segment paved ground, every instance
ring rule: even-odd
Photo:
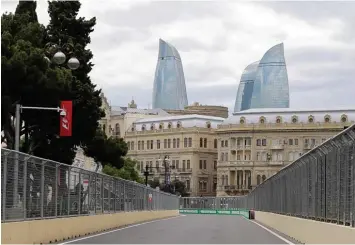
[[[121,229],[66,242],[68,244],[207,244],[278,244],[297,243],[297,242],[283,236],[272,231],[267,230],[255,223],[240,216],[198,215],[187,215],[173,218],[135,225]]]

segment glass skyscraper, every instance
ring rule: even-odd
[[[153,109],[161,108],[162,109],[183,110],[188,104],[188,102],[185,81],[182,63],[181,58],[178,52],[175,47],[161,39],[159,41],[159,52],[157,65],[155,75],[153,90]]]
[[[238,89],[235,103],[234,112],[236,112],[246,110],[250,108],[255,78],[259,62],[260,61],[257,61],[247,66],[242,74]]]
[[[248,85],[251,87],[246,88],[248,83],[242,83],[243,75],[238,90],[236,102],[235,111],[239,111],[254,108],[289,108],[289,89],[288,78],[284,53],[284,45],[281,43],[269,49],[258,63],[258,64],[255,72],[248,72],[253,75],[253,85]],[[252,89],[252,93],[251,100],[248,95]],[[245,69],[253,70],[248,67]],[[254,63],[249,66],[252,66]]]

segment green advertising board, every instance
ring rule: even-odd
[[[205,209],[180,209],[179,212],[181,214],[207,214],[226,215],[241,215],[247,218],[249,218],[249,211],[244,209],[242,210],[223,210]]]

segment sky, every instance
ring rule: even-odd
[[[84,0],[79,15],[86,18],[97,17],[97,24],[91,36],[92,42],[89,47],[94,55],[93,62],[95,66],[90,74],[92,81],[102,90],[112,105],[126,106],[133,97],[139,108],[151,107],[154,76],[158,55],[159,37],[177,47],[182,59],[189,103],[198,102],[205,105],[225,105],[232,111],[241,74],[247,65],[262,58],[263,54],[274,45],[283,42],[290,86],[290,108],[355,108],[355,2],[298,2],[200,1],[165,1],[131,0],[127,1],[117,0]],[[47,1],[39,0],[37,8],[38,20],[44,24],[48,24]],[[18,1],[7,1],[1,0],[1,12],[14,12]]]

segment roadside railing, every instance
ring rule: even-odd
[[[307,153],[255,188],[249,195],[245,196],[245,206],[257,210],[295,216],[299,217],[340,224],[355,227],[355,124],[343,131]]]
[[[2,222],[16,221],[34,219],[40,219],[108,213],[153,210],[169,210],[178,209],[179,200],[177,196],[159,191],[138,183],[113,177],[103,174],[90,171],[80,168],[6,149],[1,149],[1,198]]]
[[[275,175],[267,179],[246,196],[211,197],[181,198],[179,209],[254,209],[259,211],[270,212],[345,225],[355,227],[355,124],[343,131],[312,150],[305,154],[297,160],[285,167]]]

